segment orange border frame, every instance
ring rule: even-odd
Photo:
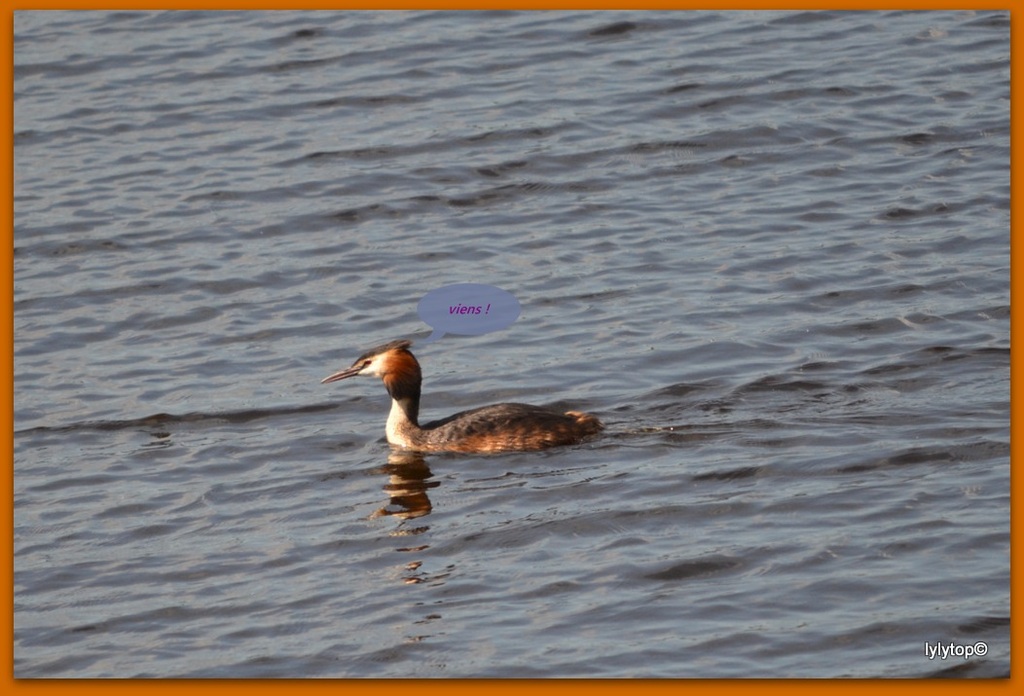
[[[341,688],[370,695],[382,687],[374,680],[274,680],[190,681],[187,685],[181,680],[14,680],[13,674],[13,173],[13,12],[17,10],[68,9],[337,9],[648,9],[880,9],[1008,10],[1011,17],[1011,165],[1020,162],[1023,145],[1019,110],[1024,53],[1013,49],[1013,35],[1019,35],[1020,11],[1014,11],[1012,0],[982,2],[978,0],[896,1],[790,0],[784,3],[762,0],[702,2],[691,0],[648,0],[632,7],[629,2],[519,0],[468,2],[429,2],[422,0],[334,2],[307,0],[291,7],[281,2],[225,0],[167,0],[163,2],[114,0],[14,0],[12,7],[0,8],[0,43],[5,53],[0,65],[0,81],[7,86],[4,99],[12,101],[0,110],[0,137],[7,166],[0,169],[0,180],[8,194],[2,197],[4,225],[0,226],[0,257],[12,276],[0,288],[4,318],[0,325],[0,354],[8,368],[0,368],[4,381],[10,376],[8,399],[0,400],[0,412],[6,425],[0,431],[6,453],[11,453],[11,463],[6,476],[0,475],[0,498],[12,505],[0,532],[0,552],[7,560],[0,570],[7,601],[0,601],[0,624],[7,648],[0,684],[8,694],[44,694],[70,691],[103,694],[143,688],[150,693],[174,693],[183,688],[221,695],[228,691],[249,694],[295,689],[323,693]],[[481,688],[492,694],[512,694],[524,688],[550,689],[552,693],[595,696],[640,688],[644,695],[663,694],[682,688],[698,693],[720,693],[739,689],[779,694],[814,693],[826,687],[830,693],[854,694],[868,688],[888,691],[945,694],[967,690],[1009,694],[1016,680],[851,680],[822,682],[818,680],[763,680],[607,681],[561,680],[545,682],[478,680],[397,681],[394,685],[443,694],[460,693],[477,695]],[[1011,268],[1020,266],[1021,247],[1019,237],[1022,179],[1011,175]],[[1017,361],[1011,358],[1011,464],[1017,457],[1017,426],[1021,389]],[[1011,274],[1011,345],[1023,329],[1017,319],[1022,283]],[[1024,630],[1011,620],[1011,665],[1018,664]],[[1012,552],[1020,551],[1019,515],[1014,515],[1011,502]],[[1011,596],[1019,595],[1020,575],[1013,561],[1020,554],[1011,553]],[[1022,478],[1011,474],[1011,501],[1021,500]]]

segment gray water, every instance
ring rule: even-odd
[[[15,677],[665,677],[1008,676],[1009,663],[1009,16],[1007,12],[335,13],[19,12],[15,15],[14,485]],[[392,454],[382,436],[389,399],[375,378],[318,383],[371,346],[410,337],[425,372],[424,418],[504,400],[592,411],[608,424],[604,437],[578,446],[502,456]],[[415,307],[428,291],[456,282],[493,283],[519,298],[522,316],[502,331],[430,342]]]

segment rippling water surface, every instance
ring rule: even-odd
[[[19,677],[440,677],[1005,676],[1009,674],[1009,26],[1008,12],[812,13],[239,13],[18,12],[15,17],[15,674]],[[321,386],[318,381],[378,342],[429,335],[415,308],[427,291],[455,282],[493,283],[518,297],[523,313],[510,328],[478,337],[451,336],[416,348],[425,372],[425,418],[506,399],[593,411],[609,425],[604,438],[577,447],[492,457],[392,454],[382,438],[388,396],[372,378]],[[968,657],[928,657],[936,644],[986,652]]]

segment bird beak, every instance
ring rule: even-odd
[[[337,372],[327,377],[320,382],[324,384],[341,380],[358,375],[361,369],[361,366],[355,366]]]

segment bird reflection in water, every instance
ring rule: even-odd
[[[372,518],[387,516],[393,516],[403,520],[411,520],[428,515],[433,508],[426,490],[440,486],[440,481],[431,481],[432,473],[422,454],[417,452],[393,450],[388,457],[388,462],[377,470],[388,475],[388,482],[383,488],[390,498],[389,504],[373,513]],[[426,527],[413,530],[404,530],[402,534],[413,534],[426,531]]]
[[[438,487],[441,482],[430,480],[433,475],[421,453],[404,450],[393,450],[388,457],[388,462],[375,471],[388,475],[388,480],[383,489],[389,495],[389,503],[372,514],[370,519],[389,516],[398,518],[403,523],[389,534],[393,537],[412,537],[428,532],[429,526],[425,525],[409,527],[404,522],[426,516],[431,512],[432,506],[427,489]],[[430,579],[443,581],[447,573],[434,577],[420,570],[423,560],[406,561],[399,572],[403,584],[416,584],[426,582]],[[419,553],[429,548],[429,544],[400,546],[396,551],[404,553]]]

